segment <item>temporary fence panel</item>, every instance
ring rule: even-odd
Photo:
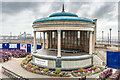
[[[33,44],[29,44],[21,43],[23,44],[17,43],[0,43],[0,49],[22,49],[26,50],[26,52],[32,53],[34,48],[34,45]],[[41,49],[41,45],[37,45],[37,50],[40,49]]]
[[[120,69],[120,52],[108,51],[107,52],[107,67],[118,69]]]

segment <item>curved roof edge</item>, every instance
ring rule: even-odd
[[[49,17],[53,17],[62,16],[68,16],[75,17],[79,17],[77,15],[72,13],[61,12],[59,13],[54,13],[49,16]]]
[[[85,19],[75,18],[68,18],[70,17],[66,18],[59,18],[61,17],[57,18],[59,17],[55,18],[56,17],[51,18],[47,17],[49,18],[45,18],[39,19],[34,21],[33,24],[38,22],[51,21],[60,21],[64,20],[73,21],[80,21],[93,22],[94,24],[95,21],[89,19]]]

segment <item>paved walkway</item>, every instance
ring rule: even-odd
[[[3,66],[11,71],[12,71],[17,74],[24,77],[25,78],[49,78],[49,76],[47,76],[43,75],[45,76],[37,74],[24,70],[20,65],[21,61],[25,58],[13,58],[13,59],[9,61],[2,64],[2,66]]]
[[[49,76],[36,74],[25,70],[20,66],[20,64],[24,58],[13,58],[13,59],[9,61],[2,64],[2,66],[3,66],[13,72],[25,78],[29,78],[31,80],[35,80],[33,79],[37,80],[35,79],[40,80],[40,78],[43,78],[41,80],[79,80],[79,77],[75,78],[67,77],[51,77]],[[2,78],[9,78],[7,76],[3,75],[2,74]],[[1,70],[0,69],[0,71],[1,71]]]

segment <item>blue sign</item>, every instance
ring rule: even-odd
[[[32,44],[27,44],[21,43],[23,44],[17,43],[0,43],[0,49],[25,49],[27,53],[28,51],[29,53],[33,52],[34,45]],[[41,45],[37,45],[37,49],[41,49]]]

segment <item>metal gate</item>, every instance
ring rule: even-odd
[[[120,52],[107,51],[107,67],[118,69],[120,69]]]

